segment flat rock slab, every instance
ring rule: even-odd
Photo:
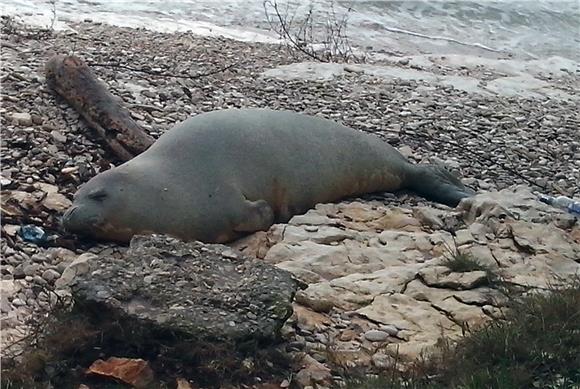
[[[275,225],[268,231],[234,245],[292,273],[307,286],[296,293],[296,299],[302,317],[317,314],[330,323],[313,329],[298,320],[298,330],[305,329],[330,338],[335,352],[357,357],[356,350],[363,349],[372,350],[374,342],[385,343],[391,356],[397,355],[405,360],[415,360],[424,351],[430,352],[442,336],[452,339],[460,338],[466,328],[475,329],[504,309],[507,298],[493,281],[497,277],[503,282],[528,288],[545,287],[573,279],[580,271],[580,225],[573,215],[541,203],[528,187],[513,187],[497,192],[485,192],[465,200],[455,209],[437,206],[427,207],[391,206],[371,201],[353,201],[334,204],[320,204],[305,214],[292,218],[287,225]],[[481,265],[469,271],[456,272],[447,265],[454,249]],[[313,356],[320,352],[320,344],[308,350]],[[388,327],[396,335],[378,333]],[[446,230],[449,225],[455,233],[455,238]],[[345,364],[349,366],[358,361],[350,359]]]
[[[288,272],[244,255],[226,246],[197,243],[187,243],[160,235],[134,237],[129,249],[123,257],[102,256],[91,261],[91,270],[77,277],[70,285],[77,309],[98,314],[99,320],[118,320],[133,328],[147,328],[146,332],[153,331],[177,333],[191,338],[236,341],[252,339],[261,340],[276,338],[281,327],[292,312],[291,302],[298,286]]]

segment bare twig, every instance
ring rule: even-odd
[[[297,7],[290,16],[288,2],[283,12],[276,0],[265,0],[263,4],[266,18],[272,30],[276,31],[281,38],[287,42],[286,46],[289,51],[301,53],[318,62],[364,62],[364,56],[359,57],[355,55],[347,35],[348,17],[355,10],[349,6],[340,18],[335,9],[334,1],[331,1],[329,10],[323,15],[324,21],[317,23],[313,2],[311,2],[308,10],[299,21],[296,16]],[[316,26],[319,31],[320,38],[315,37]]]
[[[300,42],[300,37],[303,33],[305,27],[311,19],[312,8],[308,13],[304,22],[299,29],[298,33],[295,35],[290,32],[291,24],[294,19],[293,16],[289,24],[286,17],[283,17],[279,10],[277,2],[268,0],[264,2],[264,7],[267,19],[271,27],[274,29],[274,24],[268,12],[268,6],[273,7],[279,26],[278,33],[281,37],[289,42],[292,49],[296,50],[319,62],[325,62],[322,58],[317,55],[314,50],[308,49],[304,43]]]

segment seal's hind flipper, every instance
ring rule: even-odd
[[[476,193],[469,188],[465,187],[461,181],[443,166],[437,165],[413,165],[413,173],[410,177],[408,185],[411,190],[427,199],[453,207],[457,206],[461,199],[472,196]]]
[[[239,232],[251,232],[267,230],[274,222],[274,213],[270,205],[264,200],[250,201],[245,199],[244,204],[244,209],[240,216],[239,222],[235,224],[234,231]]]

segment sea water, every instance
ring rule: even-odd
[[[347,16],[348,36],[353,47],[373,52],[413,54],[436,53],[460,54],[465,53],[490,56],[507,54],[524,59],[535,59],[557,56],[580,61],[580,0],[551,0],[451,1],[429,0],[385,1],[355,0],[347,1],[331,0],[273,0],[265,2],[272,16],[272,3],[277,2],[281,14],[288,19],[293,16],[299,22],[310,10],[314,11],[313,25],[316,33],[323,34],[330,16],[338,21]],[[186,31],[208,36],[222,36],[245,41],[278,42],[278,35],[271,30],[262,0],[0,0],[0,9],[3,15],[17,15],[27,23],[58,28],[67,28],[67,22],[87,20],[128,27],[141,27],[165,32]]]

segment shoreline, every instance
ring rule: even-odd
[[[458,3],[451,9],[439,3],[422,0],[409,7],[404,4],[388,3],[379,6],[371,4],[358,4],[354,7],[344,7],[329,0],[307,6],[306,2],[297,1],[283,11],[294,15],[296,23],[309,12],[313,12],[313,26],[321,35],[329,18],[348,16],[349,31],[355,47],[373,52],[406,55],[428,54],[467,55],[495,58],[505,56],[527,60],[559,56],[578,61],[576,27],[579,8],[572,1],[556,2],[544,0],[530,6],[511,0],[483,4],[473,1]],[[17,1],[9,1],[2,6],[3,13],[22,17],[24,22],[61,28],[71,23],[89,20],[124,27],[142,27],[160,32],[184,32],[188,30],[203,36],[224,36],[244,41],[276,42],[280,40],[271,28],[263,1],[243,2],[238,0],[193,2],[169,1],[164,8],[157,0],[142,5],[114,4],[99,0],[90,3],[73,0],[64,5],[56,5],[50,1],[32,7]],[[268,13],[275,12],[270,5]]]

